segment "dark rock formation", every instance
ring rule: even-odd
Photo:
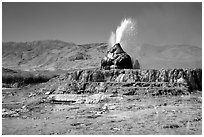
[[[131,69],[133,68],[131,60],[131,57],[124,51],[123,50],[119,43],[116,44],[108,50],[106,55],[105,56],[101,61],[101,68],[104,69],[109,69],[113,68],[118,69]]]
[[[132,63],[133,65],[133,69],[140,69],[140,65],[138,60],[137,59]]]

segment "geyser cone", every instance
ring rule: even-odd
[[[120,43],[116,43],[110,50],[112,50],[109,52],[113,53],[113,52],[117,54],[124,53],[124,51],[121,46]]]
[[[133,68],[131,58],[122,48],[120,44],[121,43],[116,43],[115,45],[108,50],[106,55],[105,56],[101,61],[101,68],[104,69],[109,69],[113,68],[120,69],[131,69]]]

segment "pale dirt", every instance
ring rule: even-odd
[[[71,134],[72,135],[78,134],[85,135],[90,134],[113,135],[146,135],[165,134],[169,135],[202,134],[202,96],[200,92],[189,95],[169,96],[159,96],[155,97],[149,96],[120,96],[120,98],[109,98],[108,100],[100,102],[96,104],[54,104],[41,100],[46,97],[44,94],[37,95],[29,93],[29,89],[15,89],[11,90],[3,90],[2,93],[3,100],[2,111],[9,110],[20,110],[16,112],[20,115],[6,115],[2,112],[3,117],[2,120],[2,135],[17,135],[21,134],[32,135]],[[27,110],[22,111],[24,107]],[[103,106],[107,104],[107,108]]]

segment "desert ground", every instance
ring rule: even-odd
[[[54,102],[50,101],[45,93],[33,92],[35,88],[38,88],[38,85],[27,87],[20,89],[2,89],[3,98],[2,123],[2,135],[21,135],[25,134],[30,135],[49,135],[68,134],[73,135],[77,134],[86,135],[90,134],[113,135],[151,135],[155,134],[180,135],[187,135],[194,134],[198,135],[202,134],[202,96],[201,92],[196,92],[192,94],[186,95],[169,96],[169,95],[156,96],[144,95],[137,95],[131,96],[127,95],[99,93],[102,96],[106,97],[102,99],[96,97],[94,102],[85,103],[75,102]],[[87,96],[85,95],[77,95],[80,96]]]

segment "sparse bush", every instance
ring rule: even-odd
[[[86,60],[90,58],[90,56],[84,53],[81,53],[79,52],[74,55],[69,57],[70,62],[71,61],[80,60]]]
[[[57,75],[45,74],[46,75],[42,74],[33,74],[29,72],[25,74],[17,73],[10,73],[2,74],[2,83],[4,83],[6,85],[10,84],[11,86],[9,87],[14,87],[11,85],[17,84],[19,88],[20,87],[30,84],[34,84],[46,82],[50,80],[52,78],[56,76]]]

